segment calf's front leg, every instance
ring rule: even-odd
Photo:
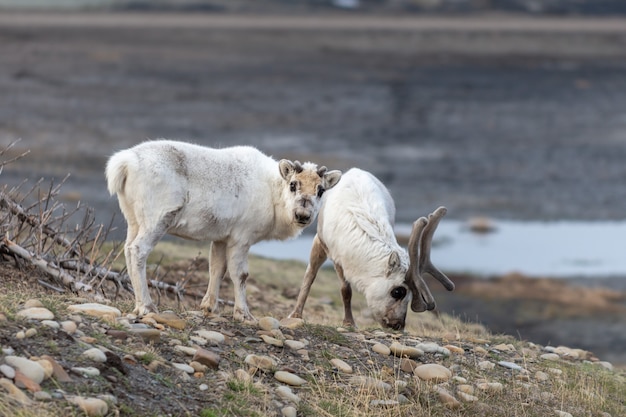
[[[211,245],[209,255],[209,284],[205,295],[201,303],[201,307],[205,314],[219,314],[219,292],[221,283],[227,269],[226,248],[226,242],[212,242]]]
[[[302,318],[303,309],[309,294],[312,285],[316,277],[318,270],[327,259],[327,255],[323,245],[317,235],[314,236],[309,263],[306,270],[294,310],[289,314],[288,318]]]

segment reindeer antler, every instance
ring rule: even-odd
[[[410,265],[407,275],[407,283],[413,294],[411,305],[411,309],[416,312],[421,312],[427,310],[433,310],[436,304],[433,296],[423,278],[424,273],[428,273],[440,282],[449,292],[455,288],[454,283],[433,264],[430,258],[430,254],[433,235],[442,217],[446,214],[447,210],[445,207],[439,207],[426,218],[422,217],[414,222],[408,246]]]

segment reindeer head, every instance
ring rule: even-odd
[[[449,291],[454,290],[454,283],[433,265],[430,259],[431,242],[436,228],[440,220],[446,213],[446,207],[440,207],[426,218],[422,217],[414,222],[408,246],[409,252],[409,266],[404,262],[397,252],[393,252],[389,256],[385,279],[376,280],[366,291],[366,299],[373,316],[382,326],[398,330],[404,329],[409,302],[413,312],[421,312],[435,309],[435,301],[423,277],[426,272],[438,280]]]
[[[286,202],[288,207],[292,209],[294,223],[303,228],[307,226],[314,221],[319,211],[321,199],[324,192],[337,184],[341,177],[341,172],[337,170],[327,172],[327,168],[323,166],[318,168],[315,164],[308,162],[302,164],[298,161],[294,162],[284,159],[279,162],[280,173],[286,184],[288,197]]]

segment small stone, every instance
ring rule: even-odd
[[[473,394],[474,392],[474,387],[471,385],[465,384],[461,384],[457,386],[457,390],[458,392],[462,392],[468,394]]]
[[[180,352],[184,354],[189,356],[193,356],[196,354],[197,348],[181,345],[178,345],[174,346],[174,351]]]
[[[488,353],[488,351],[480,346],[475,346],[472,351],[478,355],[486,356]]]
[[[48,379],[49,378],[53,376],[54,370],[53,366],[51,362],[45,359],[39,359],[35,361],[44,369],[44,380]]]
[[[539,356],[540,359],[552,361],[557,361],[561,358],[560,357],[558,354],[554,353],[547,353]]]
[[[252,376],[247,372],[243,369],[237,369],[234,374],[235,378],[239,381],[246,383],[251,383],[252,381]]]
[[[253,354],[246,355],[244,362],[252,367],[258,368],[267,371],[277,367],[275,360],[267,356],[261,356]]]
[[[279,397],[284,400],[287,401],[297,404],[300,402],[300,397],[292,392],[291,388],[288,386],[280,386],[276,388],[276,392]]]
[[[278,347],[282,347],[284,343],[283,342],[283,341],[267,335],[260,335],[261,339],[267,344]]]
[[[393,342],[389,347],[390,351],[397,357],[408,357],[412,359],[418,358],[424,355],[424,352],[420,349],[403,345],[397,342]]]
[[[113,338],[113,339],[120,340],[126,340],[128,337],[128,331],[110,329],[106,331],[106,334]]]
[[[24,307],[25,309],[32,308],[44,307],[43,303],[40,300],[36,299],[29,299],[24,303]]]
[[[43,391],[38,391],[33,393],[33,398],[38,401],[43,402],[50,401],[53,399],[52,398],[51,394],[47,392],[42,390]]]
[[[197,348],[193,357],[193,361],[199,362],[199,363],[204,365],[212,369],[218,369],[221,358],[218,354],[209,350],[202,348]]]
[[[399,401],[395,400],[372,400],[369,404],[373,407],[394,407],[399,405]]]
[[[340,372],[346,373],[347,374],[351,374],[353,371],[352,367],[341,359],[340,359],[335,358],[330,360],[330,362],[333,366],[335,368]]]
[[[465,353],[464,349],[455,345],[446,345],[443,347],[447,349],[452,353],[459,354],[463,354]]]
[[[7,393],[9,397],[23,405],[28,405],[32,404],[32,400],[21,390],[17,387],[9,380],[5,378],[0,378],[0,387],[4,389]]]
[[[506,368],[514,370],[521,370],[524,369],[520,366],[512,362],[506,361],[499,361],[498,364],[499,365]]]
[[[14,384],[19,388],[23,388],[29,390],[27,391],[34,392],[41,391],[41,386],[28,377],[18,370],[15,374],[14,380]]]
[[[445,356],[449,356],[451,352],[447,349],[440,346],[436,343],[432,342],[427,342],[425,343],[419,343],[416,347],[416,348],[421,350],[426,353],[437,353],[441,354]]]
[[[295,329],[300,328],[304,326],[304,320],[300,318],[285,318],[280,321],[280,326],[287,329]]]
[[[599,362],[594,362],[594,365],[600,366],[610,371],[614,371],[614,367],[612,363],[605,361],[597,361]]]
[[[157,322],[168,326],[176,329],[183,330],[186,326],[186,321],[180,318],[173,312],[166,311],[161,313],[154,313],[151,317]]]
[[[552,374],[557,375],[562,375],[563,371],[561,369],[555,368],[548,368],[547,371]]]
[[[12,380],[15,376],[15,369],[8,365],[4,364],[0,365],[0,373],[4,375],[7,378]]]
[[[156,329],[140,328],[133,328],[128,331],[131,334],[139,336],[147,343],[154,342],[158,342],[160,339],[161,331]]]
[[[68,320],[60,323],[62,330],[71,335],[75,333],[77,329],[77,325],[74,321]]]
[[[208,385],[203,383],[204,384],[200,384],[198,388],[201,391],[206,391],[210,388],[209,387]]]
[[[43,307],[30,307],[32,308],[27,308],[18,312],[17,316],[22,318],[34,320],[50,320],[54,319],[54,314],[49,310]]]
[[[194,333],[211,343],[216,344],[220,344],[225,342],[225,337],[222,333],[214,331],[208,330],[199,330]]]
[[[284,345],[290,349],[296,351],[305,348],[306,344],[304,342],[292,340],[284,340]]]
[[[481,370],[490,370],[495,368],[495,363],[494,363],[490,361],[486,360],[478,363],[478,368]]]
[[[281,409],[281,413],[283,417],[297,417],[297,409],[292,406],[288,406]]]
[[[452,395],[448,391],[442,387],[435,387],[435,391],[438,395],[441,402],[448,408],[452,409],[456,409],[460,407],[461,403]]]
[[[258,324],[259,328],[266,331],[270,331],[275,329],[279,329],[280,325],[280,322],[276,319],[272,317],[264,317],[260,319],[259,318]]]
[[[537,371],[535,374],[535,378],[537,381],[544,382],[548,380],[549,380],[549,376],[544,372],[540,371]]]
[[[555,415],[558,417],[574,417],[568,412],[567,412],[560,410],[555,410]]]
[[[57,363],[55,359],[47,355],[43,355],[40,359],[48,361],[52,365],[53,371],[52,375],[56,381],[61,383],[68,382],[74,382],[71,378],[63,368]],[[44,369],[45,371],[45,366]]]
[[[495,382],[487,382],[483,383],[477,384],[477,388],[478,388],[483,391],[495,393],[497,392],[501,392],[503,390],[503,386],[501,383]]]
[[[108,406],[106,402],[100,399],[96,398],[88,398],[78,396],[66,398],[68,401],[72,403],[77,405],[87,416],[92,417],[98,417],[105,416],[108,412]]]
[[[391,385],[383,381],[374,378],[358,375],[350,378],[348,382],[352,385],[358,386],[362,389],[371,390],[376,390],[391,391]]]
[[[493,349],[503,352],[514,352],[516,351],[515,347],[511,344],[500,344],[493,346]]]
[[[439,382],[444,382],[451,378],[452,374],[450,370],[442,365],[436,364],[425,364],[419,366],[415,368],[414,373],[419,379],[423,380]]]
[[[400,362],[400,368],[403,372],[412,373],[413,373],[415,369],[418,365],[418,363],[412,359],[402,358]]]
[[[381,343],[377,343],[372,346],[372,350],[375,352],[380,354],[384,356],[387,356],[391,354],[391,351],[389,347]]]
[[[39,384],[44,380],[45,376],[45,371],[42,366],[38,363],[22,357],[14,356],[7,356],[3,359],[7,364],[11,366],[25,375],[36,383]]]
[[[109,316],[120,317],[121,313],[119,309],[112,307],[96,303],[86,303],[84,304],[72,305],[68,306],[68,310],[71,311],[97,317],[102,317]]]
[[[71,371],[79,375],[87,377],[95,377],[100,375],[100,371],[97,368],[93,367],[72,367]]]
[[[192,374],[196,371],[192,367],[186,364],[181,363],[171,362],[171,365],[175,368],[188,374]]]
[[[475,396],[464,392],[458,391],[460,392],[457,392],[458,397],[464,402],[476,402],[479,400],[478,397]]]
[[[83,356],[95,362],[103,363],[107,361],[107,358],[105,353],[99,349],[97,348],[92,348],[83,352],[82,355]]]
[[[284,371],[276,371],[274,374],[274,378],[279,381],[293,386],[300,386],[306,384],[306,380],[305,380],[298,376],[292,373]]]
[[[59,323],[57,321],[51,320],[42,320],[41,323],[43,325],[50,328],[54,329],[58,329],[61,327]]]

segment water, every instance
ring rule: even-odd
[[[441,269],[450,273],[469,273],[481,276],[499,275],[516,272],[535,277],[556,277],[561,278],[626,276],[626,257],[624,251],[626,240],[626,222],[621,221],[583,222],[568,221],[550,222],[526,221],[503,221],[495,223],[496,228],[493,232],[480,234],[469,230],[466,222],[444,219],[437,229],[431,255],[433,262]],[[307,262],[312,239],[311,235],[306,234],[294,240],[285,242],[272,241],[260,243],[252,247],[251,252],[257,255],[277,259],[293,259]],[[408,236],[410,225],[398,225],[396,231],[399,236]]]

